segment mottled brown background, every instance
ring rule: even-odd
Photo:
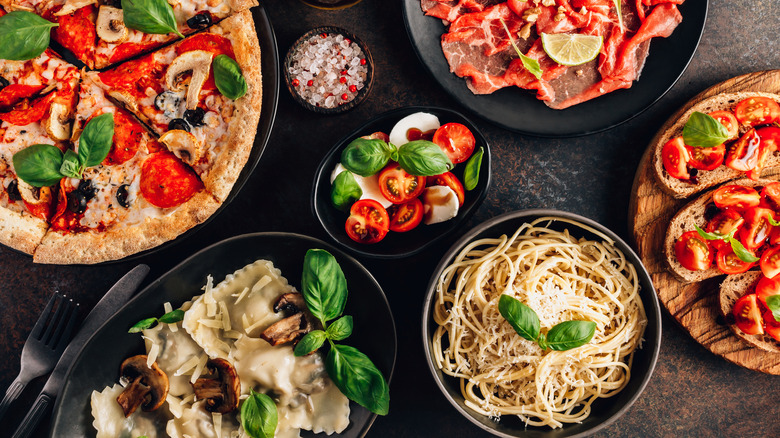
[[[662,100],[635,119],[607,132],[582,138],[558,140],[540,139],[513,134],[476,119],[490,143],[494,154],[494,182],[487,199],[468,225],[473,225],[509,210],[544,207],[566,210],[598,220],[627,239],[627,209],[633,176],[647,142],[669,114],[706,87],[735,75],[758,70],[780,68],[780,46],[777,33],[780,13],[777,0],[711,0],[709,18],[698,52],[684,76]],[[422,68],[409,43],[402,20],[400,0],[366,0],[349,10],[329,12],[312,9],[294,0],[267,0],[263,2],[273,23],[282,55],[296,38],[312,27],[331,24],[349,29],[369,44],[376,62],[376,83],[369,99],[353,111],[339,116],[320,116],[302,110],[282,88],[274,133],[259,166],[239,196],[216,218],[187,240],[142,260],[152,266],[151,278],[158,276],[196,250],[230,236],[255,231],[290,231],[326,238],[311,213],[309,196],[316,164],[337,139],[378,113],[404,105],[431,104],[462,110]],[[749,371],[722,360],[698,345],[664,312],[662,348],[656,371],[643,395],[625,415],[598,436],[780,436],[780,378]],[[460,416],[437,390],[424,362],[419,325],[424,289],[437,259],[458,236],[452,236],[415,258],[392,262],[364,261],[383,286],[391,304],[398,327],[399,355],[391,389],[391,414],[376,421],[368,437],[462,437],[489,436]],[[0,388],[3,392],[18,371],[22,344],[48,297],[55,289],[73,295],[87,310],[134,262],[95,267],[34,266],[29,258],[3,247],[0,251]],[[38,380],[0,426],[0,436],[9,435],[43,383]]]

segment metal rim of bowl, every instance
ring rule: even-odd
[[[479,234],[501,223],[516,220],[532,220],[532,218],[547,216],[573,220],[596,229],[615,241],[616,246],[623,252],[636,269],[639,282],[646,282],[651,289],[641,294],[648,319],[655,318],[657,327],[653,334],[657,340],[650,353],[650,362],[647,370],[635,392],[624,405],[603,421],[592,428],[571,436],[569,438],[585,437],[604,429],[626,413],[644,391],[655,369],[660,351],[662,327],[660,307],[650,275],[633,249],[621,238],[608,228],[593,220],[577,214],[553,209],[527,209],[505,213],[487,220],[468,231],[442,256],[427,286],[422,315],[422,337],[425,359],[429,370],[437,386],[446,399],[463,417],[483,430],[497,436],[504,438],[516,438],[521,435],[508,434],[489,427],[473,418],[477,413],[464,410],[448,392],[443,381],[437,374],[439,370],[433,362],[431,355],[431,333],[429,329],[432,307],[437,281],[442,272],[459,252]]]
[[[374,76],[374,65],[372,55],[366,44],[362,40],[352,33],[342,28],[331,26],[323,26],[312,29],[305,33],[295,41],[287,52],[283,63],[285,83],[288,91],[296,102],[305,108],[316,113],[323,114],[339,114],[352,109],[364,101],[368,96],[372,88]],[[326,108],[313,105],[301,97],[293,86],[289,71],[293,54],[300,45],[314,35],[324,34],[340,34],[350,39],[358,45],[364,53],[368,70],[363,89],[359,90],[354,99],[348,102],[333,108]]]

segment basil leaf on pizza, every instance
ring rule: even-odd
[[[226,55],[218,55],[213,62],[213,68],[215,83],[220,93],[232,100],[237,100],[246,94],[248,87],[239,65],[235,60]]]
[[[174,33],[181,38],[186,37],[178,31],[173,9],[169,3],[165,0],[121,0],[122,7],[125,26],[145,33],[154,34],[165,34]]]
[[[82,173],[83,169],[80,164],[78,156],[75,152],[71,150],[66,150],[62,163],[60,167],[60,173],[64,176],[75,178],[81,178]]]
[[[50,29],[59,26],[30,12],[17,10],[0,17],[0,59],[19,61],[34,59],[43,53],[49,45],[50,39]]]
[[[80,164],[84,167],[89,167],[99,165],[106,157],[110,151],[114,134],[114,118],[112,113],[105,113],[90,120],[85,127],[79,139],[78,156]]]
[[[25,182],[36,187],[47,187],[57,184],[63,176],[60,171],[63,160],[63,153],[55,146],[51,145],[37,144],[28,147],[14,154],[12,160],[18,177]]]

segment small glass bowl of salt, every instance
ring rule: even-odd
[[[284,62],[286,85],[294,99],[307,109],[322,114],[336,114],[352,109],[364,100],[370,92],[373,76],[373,60],[365,44],[351,33],[338,27],[327,26],[313,29],[302,36],[294,43],[288,52]]]

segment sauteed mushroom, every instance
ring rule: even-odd
[[[96,23],[97,34],[99,38],[109,43],[120,43],[126,40],[128,34],[128,30],[125,25],[123,19],[123,10],[109,6],[104,5],[100,7]]]
[[[158,366],[155,361],[151,367],[147,367],[147,355],[136,355],[125,360],[121,366],[121,378],[129,382],[122,393],[117,397],[117,401],[123,410],[125,417],[130,416],[140,405],[144,411],[154,411],[163,404],[167,396],[169,388],[169,381],[167,376]]]
[[[42,125],[51,138],[58,140],[68,140],[71,135],[71,131],[70,126],[67,122],[69,117],[69,110],[66,105],[59,103],[53,103],[50,108],[48,117],[45,117],[41,122]]]
[[[203,85],[209,76],[213,53],[201,50],[193,50],[181,54],[176,58],[172,62],[167,69],[165,78],[167,87],[174,91],[182,91],[184,84],[184,74],[188,72],[192,72],[192,74],[187,91],[187,109],[193,110],[198,106],[199,95]]]
[[[230,363],[223,359],[218,358],[209,360],[206,365],[210,373],[209,375],[200,377],[196,382],[192,384],[197,399],[202,400],[206,400],[205,407],[207,411],[225,414],[235,410],[238,406],[240,390],[240,381],[235,369]]]
[[[295,292],[293,293],[286,293],[280,296],[275,303],[273,309],[277,313],[281,311],[290,314],[295,314],[303,311],[306,307],[305,301],[302,294]]]
[[[268,327],[260,336],[269,343],[274,346],[286,343],[300,340],[304,335],[312,330],[312,326],[307,319],[303,311],[281,320]]]

